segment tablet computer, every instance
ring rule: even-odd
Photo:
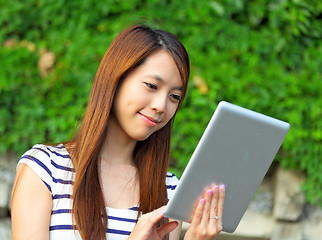
[[[204,189],[214,183],[219,184],[225,184],[226,189],[223,216],[223,231],[231,233],[235,231],[251,200],[279,149],[290,127],[289,123],[284,122],[268,116],[223,101],[219,103],[217,108],[211,119],[183,173],[179,183],[173,196],[167,205],[164,214],[165,217],[187,222],[191,221],[195,204],[197,200],[202,194]]]

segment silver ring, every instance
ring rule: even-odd
[[[209,217],[209,219],[214,219],[218,220],[220,218],[217,216],[213,217]]]

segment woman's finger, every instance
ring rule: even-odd
[[[149,225],[147,227],[153,226],[159,221],[163,218],[163,213],[165,209],[165,206],[163,206],[151,212],[145,214],[141,216],[141,220],[148,219],[150,220],[145,223]]]
[[[211,204],[210,217],[209,221],[212,223],[216,223],[214,222],[217,221],[216,217],[218,217],[218,205],[219,191],[219,187],[218,185],[214,185],[212,186],[213,194]]]
[[[218,213],[217,213],[220,220],[220,221],[222,220],[223,212],[224,205],[225,191],[225,186],[223,183],[221,186],[220,184],[219,190],[218,205]]]
[[[165,210],[166,206],[163,206],[159,208],[154,210],[155,211],[150,212],[153,214],[163,214],[164,210]]]
[[[158,232],[156,228],[156,223],[163,218],[164,207],[161,207],[152,212],[147,213],[142,215],[135,226],[128,239],[134,240],[139,239],[158,239],[157,236]],[[165,228],[164,231],[168,231],[172,229],[166,229]],[[161,231],[162,233],[162,228]]]
[[[206,228],[209,222],[211,204],[213,195],[213,191],[212,189],[208,189],[205,195],[205,203],[202,216],[201,225]]]
[[[193,217],[191,222],[191,226],[196,226],[200,224],[202,217],[202,215],[205,203],[205,199],[203,198],[201,198],[198,203],[194,211]]]
[[[171,232],[178,226],[178,222],[177,221],[173,221],[168,223],[167,223],[157,229],[157,233],[161,240],[162,239],[163,239],[165,235],[169,234]]]

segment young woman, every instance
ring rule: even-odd
[[[181,105],[186,93],[190,69],[188,56],[184,47],[172,34],[159,30],[153,30],[143,25],[128,27],[116,37],[107,50],[97,71],[88,104],[76,137],[70,141],[56,146],[42,145],[38,144],[24,154],[18,163],[16,180],[12,196],[12,229],[13,239],[82,239],[86,240],[99,239],[128,239],[133,240],[180,239],[181,223],[163,217],[162,212],[168,200],[171,196],[178,182],[177,178],[172,174],[167,172],[169,158],[171,129],[175,114]],[[224,186],[213,185],[206,189],[197,204],[191,224],[184,239],[213,239],[222,229],[222,215],[224,196]]]

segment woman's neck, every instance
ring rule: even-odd
[[[134,165],[132,155],[133,157],[133,152],[136,145],[137,141],[133,139],[130,139],[128,136],[121,133],[120,132],[118,127],[114,126],[114,122],[113,120],[109,122],[109,124],[107,130],[106,138],[104,144],[103,144],[100,156],[101,157],[101,161],[106,161],[110,164],[127,164]]]
[[[105,205],[109,207],[121,209],[126,209],[135,206],[139,201],[139,181],[136,168],[133,162],[133,152],[137,141],[134,140],[127,137],[118,130],[120,129],[111,124],[109,124],[107,131],[106,138],[101,151],[100,158],[99,172],[102,191],[103,195],[104,195]]]

